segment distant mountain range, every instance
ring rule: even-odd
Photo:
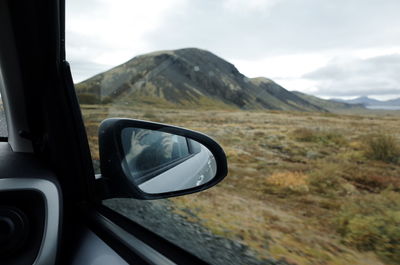
[[[298,92],[290,92],[270,79],[262,77],[256,78],[249,78],[240,73],[235,66],[210,52],[194,48],[187,48],[173,51],[160,51],[135,57],[125,63],[76,84],[77,93],[81,103],[92,104],[104,104],[112,102],[113,104],[138,105],[147,104],[155,106],[171,106],[215,108],[232,108],[250,110],[268,109],[273,110],[315,111],[326,112],[336,109],[345,109],[363,106],[320,99],[315,97]]]
[[[342,102],[333,100],[325,100],[312,95],[310,95],[300,92],[296,91],[292,91],[292,93],[293,93],[315,105],[317,105],[329,111],[330,112],[334,112],[338,110],[348,110],[361,109],[365,109],[365,106],[361,104],[351,103]]]
[[[350,104],[360,104],[367,108],[374,109],[400,109],[400,98],[393,99],[385,101],[382,101],[374,99],[367,97],[363,96],[365,97],[360,97],[353,99],[349,100],[337,99],[331,99],[332,101]]]

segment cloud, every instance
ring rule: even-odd
[[[160,50],[196,47],[208,50],[233,63],[240,71],[249,76],[264,76],[276,79],[289,89],[322,94],[343,95],[362,93],[376,89],[377,93],[397,93],[398,81],[390,67],[375,69],[373,65],[379,65],[383,67],[383,63],[368,61],[368,57],[393,53],[400,53],[400,0],[338,0],[334,1],[324,0],[193,0],[86,0],[68,0],[67,5],[66,35],[67,49],[67,58],[71,63],[74,78],[77,82],[124,62],[139,54]],[[303,77],[308,72],[317,74],[326,63],[330,67],[355,67],[357,70],[346,69],[359,77],[338,76],[334,79],[328,77],[335,75],[346,75],[337,69],[325,69],[318,77],[311,74]],[[356,57],[345,62],[328,61],[334,57]],[[376,70],[374,75],[362,76],[373,72],[371,68]]]
[[[231,12],[243,14],[245,14],[249,12],[263,13],[267,11],[272,7],[278,3],[282,1],[283,0],[249,0],[245,1],[239,0],[225,0],[222,4],[223,9],[229,10]]]
[[[314,71],[304,75],[303,78],[309,79],[317,82],[315,93],[322,96],[347,96],[396,95],[400,95],[400,65],[400,54],[393,54],[391,55],[378,56],[366,59],[352,58],[337,58],[331,61],[325,66]]]
[[[106,69],[124,62],[141,53],[148,52],[149,42],[143,37],[147,32],[154,31],[164,19],[164,14],[167,14],[169,9],[173,9],[181,0],[149,0],[145,1],[137,0],[115,0],[111,1],[101,0],[92,0],[84,1],[72,0],[67,2],[66,11],[66,32],[67,58],[71,63],[75,79],[79,81],[97,73],[96,70],[101,69]],[[86,61],[86,66],[90,64],[96,67],[92,71],[81,69],[84,66],[79,63]]]
[[[242,1],[230,0],[222,1],[200,0],[194,0],[182,3],[179,7],[179,11],[174,10],[165,16],[166,20],[155,31],[145,35],[149,43],[153,44],[155,49],[160,44],[170,49],[191,46],[200,47],[216,52],[225,58],[241,60],[263,57],[308,52],[306,53],[339,49],[356,49],[370,47],[386,47],[396,44],[400,44],[400,28],[393,25],[400,25],[400,17],[397,12],[400,8],[400,1],[394,0],[386,0],[384,5],[381,1],[344,0],[330,1],[300,0],[261,1]]]

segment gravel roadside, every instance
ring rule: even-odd
[[[203,260],[214,265],[238,264],[253,265],[290,265],[284,260],[277,261],[272,259],[266,260],[259,260],[251,249],[237,241],[225,238],[214,234],[209,230],[198,223],[190,222],[183,216],[173,212],[174,206],[169,200],[146,201],[142,201],[131,199],[112,199],[104,202],[105,205],[167,239],[177,245],[189,251]]]

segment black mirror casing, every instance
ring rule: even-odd
[[[99,130],[99,146],[100,160],[101,178],[97,179],[101,199],[112,198],[119,198],[126,197],[149,200],[150,199],[159,199],[189,194],[205,190],[217,184],[226,176],[228,171],[226,156],[221,146],[207,135],[201,133],[178,127],[164,124],[139,120],[119,118],[105,119],[100,125]],[[122,165],[125,155],[121,138],[122,129],[131,127],[150,130],[154,130],[181,136],[189,138],[198,142],[210,150],[213,155],[217,165],[216,175],[213,179],[206,183],[192,188],[162,193],[145,193],[139,187],[129,180],[124,171]]]

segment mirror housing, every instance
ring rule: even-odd
[[[101,177],[96,180],[101,199],[114,198],[121,198],[125,197],[148,200],[151,199],[159,199],[183,195],[198,192],[209,188],[220,182],[227,174],[227,161],[225,153],[219,144],[206,135],[201,133],[182,128],[164,124],[131,119],[113,118],[104,120],[100,125],[99,130],[99,145],[100,161]],[[141,189],[138,184],[131,180],[127,173],[126,166],[124,167],[126,152],[123,141],[122,131],[130,128],[155,131],[177,136],[181,136],[196,142],[208,149],[215,165],[215,176],[206,182],[192,187],[181,189],[179,187],[166,189],[165,192],[145,192],[143,186]],[[177,173],[175,166],[175,171],[170,171]],[[194,167],[193,171],[197,170]]]

